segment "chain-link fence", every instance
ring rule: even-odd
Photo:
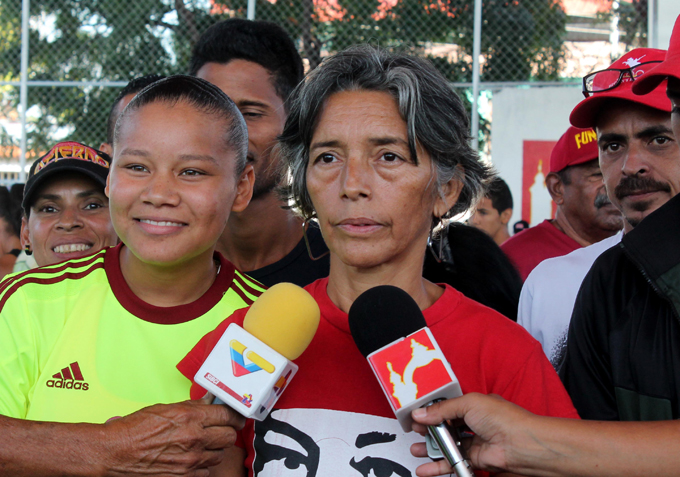
[[[132,78],[152,73],[166,74],[185,73],[192,46],[207,27],[224,18],[252,16],[282,24],[295,40],[309,68],[314,68],[324,56],[357,43],[369,43],[400,50],[429,58],[458,88],[463,97],[471,101],[474,0],[255,0],[184,0],[29,0],[3,0],[0,4],[0,183],[17,179],[23,136],[27,164],[43,154],[54,141],[68,139],[98,146],[105,138],[105,125],[111,103],[121,87]],[[482,15],[480,77],[483,99],[492,99],[492,90],[520,85],[577,84],[583,74],[604,66],[627,49],[647,44],[647,0],[482,0]],[[480,141],[489,141],[489,118],[481,115]],[[22,53],[24,57],[26,97],[22,100]],[[22,31],[22,18],[28,22],[28,29]]]

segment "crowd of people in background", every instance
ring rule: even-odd
[[[621,473],[667,475],[677,473],[680,406],[680,226],[680,62],[680,18],[676,23],[668,50],[637,48],[584,79],[584,99],[571,111],[570,126],[553,148],[545,184],[556,207],[555,217],[532,227],[511,227],[514,203],[509,187],[470,147],[468,116],[461,99],[429,61],[363,44],[329,56],[307,75],[294,43],[283,29],[272,23],[231,18],[209,27],[195,44],[187,75],[134,77],[114,100],[99,149],[73,141],[59,142],[32,164],[26,183],[0,188],[0,386],[0,470],[10,475],[101,475],[159,473],[186,475],[263,475],[303,467],[308,475],[333,475],[348,467],[368,475],[444,475],[452,471],[447,461],[430,461],[420,436],[430,424],[463,419],[476,435],[463,441],[478,475],[616,475]],[[297,361],[301,373],[265,421],[245,420],[229,408],[215,405],[192,379],[228,324],[242,324],[246,311],[265,289],[283,281],[305,287],[321,308],[321,325],[311,345]],[[467,395],[413,411],[415,433],[404,434],[350,333],[347,314],[353,302],[366,290],[383,284],[398,286],[414,299]],[[361,449],[379,443],[380,451]]]

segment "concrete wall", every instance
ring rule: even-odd
[[[680,0],[657,0],[658,12],[658,34],[659,48],[664,49],[668,49],[671,33],[676,19],[680,14]]]
[[[522,187],[524,167],[524,152],[526,141],[557,141],[569,126],[568,117],[574,107],[583,97],[579,87],[547,87],[527,89],[509,88],[493,93],[492,149],[491,153],[492,161],[501,176],[508,184],[512,192],[515,205],[511,225],[521,219],[522,205]],[[551,200],[547,197],[548,204],[540,208],[544,216]],[[536,223],[546,217],[534,216],[530,222]]]

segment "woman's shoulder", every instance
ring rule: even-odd
[[[434,305],[425,311],[426,319],[430,327],[440,333],[447,336],[453,335],[458,336],[467,341],[475,337],[482,339],[486,342],[493,341],[504,347],[514,344],[527,345],[533,345],[535,341],[525,329],[502,314],[486,306],[467,297],[449,285],[445,285],[445,292]]]
[[[305,286],[304,289],[310,293],[311,295],[315,297],[319,295],[325,295],[328,283],[328,277],[323,277],[325,278],[320,278]]]

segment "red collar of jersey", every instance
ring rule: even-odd
[[[216,305],[231,286],[233,282],[235,270],[233,265],[222,256],[219,252],[215,252],[214,258],[222,264],[220,270],[213,284],[201,297],[192,303],[171,307],[158,307],[145,302],[135,295],[128,285],[123,276],[120,266],[120,253],[124,244],[121,243],[115,247],[108,249],[105,254],[104,261],[104,266],[112,291],[119,302],[128,312],[145,321],[158,324],[176,324],[188,322],[205,314]]]

